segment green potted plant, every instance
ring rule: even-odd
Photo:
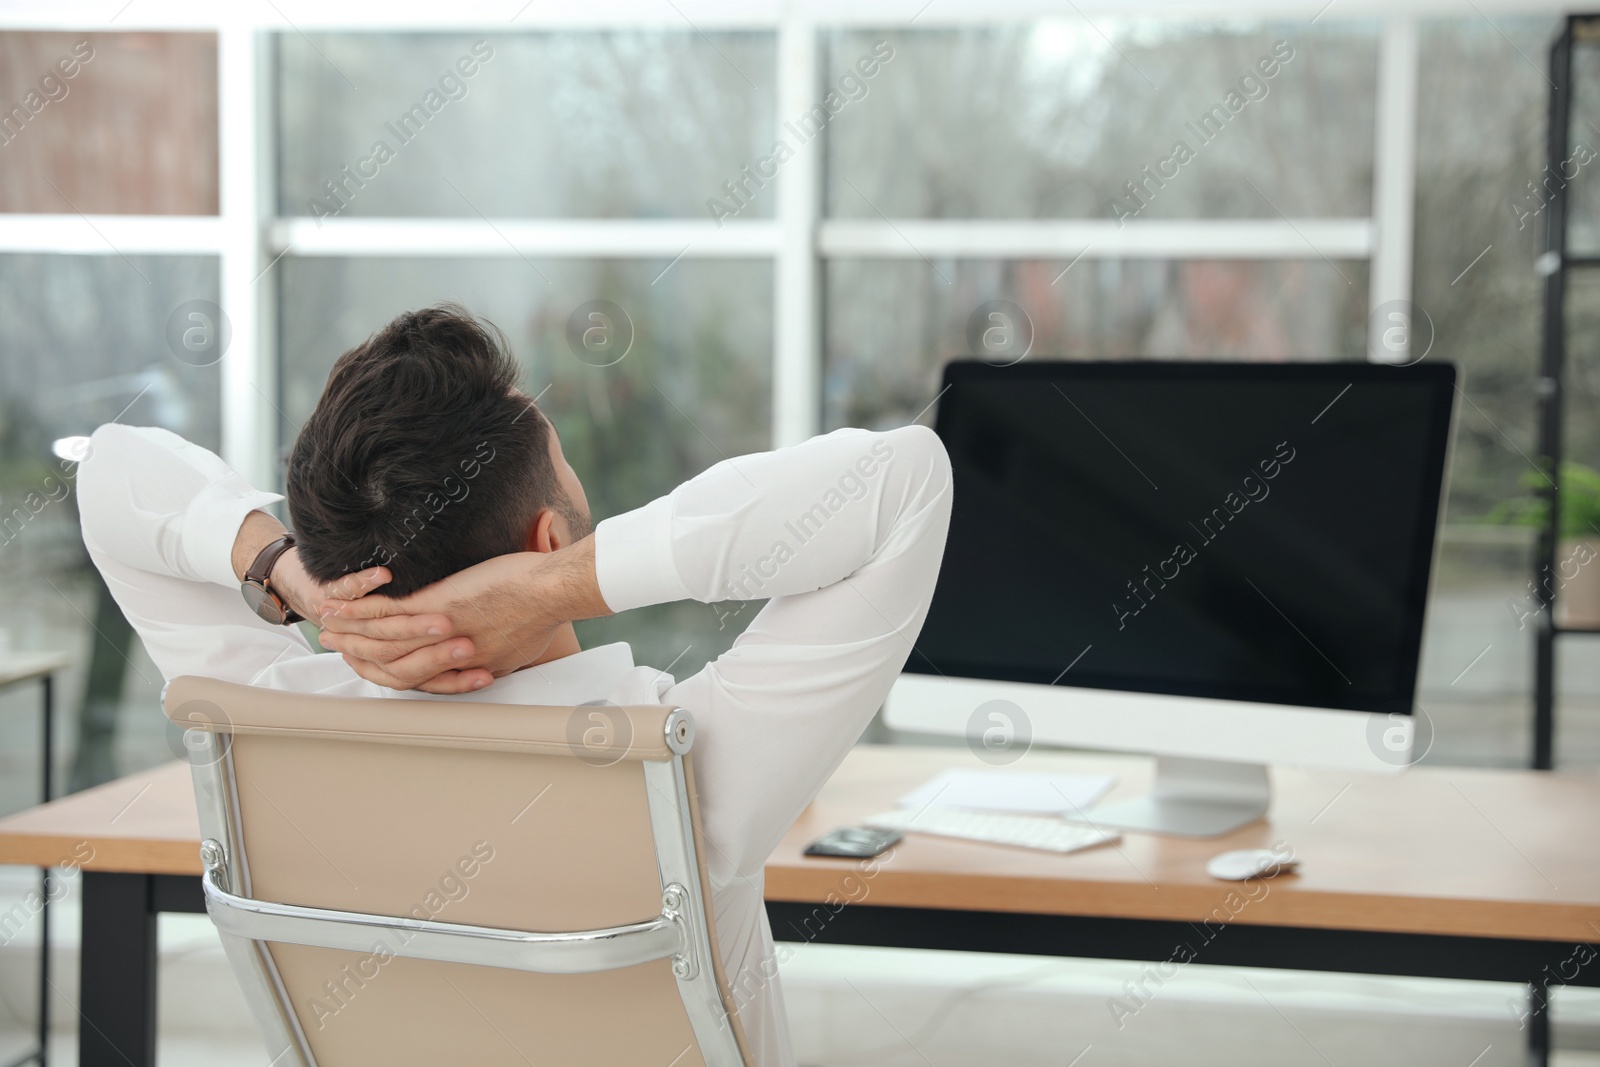
[[[1571,461],[1562,464],[1560,481],[1559,538],[1555,572],[1552,581],[1556,594],[1556,620],[1559,626],[1600,627],[1600,471]],[[1542,526],[1548,519],[1545,499],[1528,496],[1505,501],[1484,517],[1488,523]],[[1535,490],[1544,484],[1544,474],[1532,471],[1521,479],[1524,486]]]

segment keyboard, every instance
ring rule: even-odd
[[[863,820],[864,825],[878,828],[917,832],[1017,847],[1062,853],[1068,853],[1119,840],[1120,833],[1071,823],[1057,817],[990,813],[948,808],[926,808],[921,810],[899,809],[871,816]]]

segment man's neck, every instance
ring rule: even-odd
[[[541,656],[520,669],[537,666],[573,655],[582,651],[573,626],[570,622],[557,627],[546,650]]]

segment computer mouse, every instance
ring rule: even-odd
[[[1265,876],[1270,877],[1293,870],[1299,862],[1269,849],[1244,849],[1219,854],[1209,861],[1206,868],[1208,874],[1217,879],[1239,881]]]

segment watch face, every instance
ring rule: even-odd
[[[284,607],[277,597],[262,586],[252,582],[246,582],[241,585],[241,592],[248,606],[263,620],[279,626],[285,622],[286,614]]]

